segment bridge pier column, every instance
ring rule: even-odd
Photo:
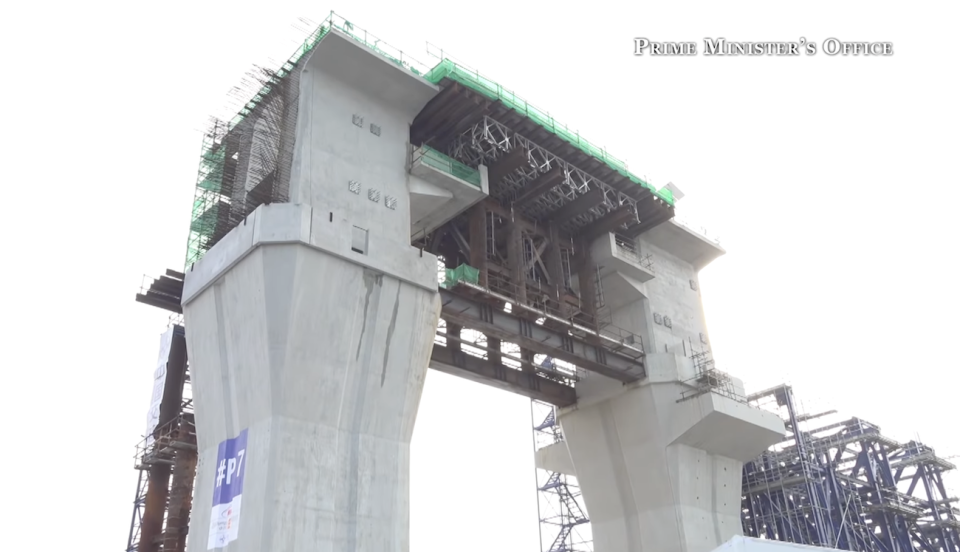
[[[190,540],[190,552],[214,548],[240,552],[322,550],[334,552],[409,551],[409,448],[441,305],[436,290],[436,258],[410,248],[379,259],[349,251],[350,224],[299,204],[264,205],[206,256],[185,279],[184,308],[196,410],[199,462]],[[371,237],[371,250],[382,247]]]
[[[690,388],[681,384],[679,374],[693,367],[684,367],[686,358],[669,353],[647,355],[648,378],[641,383],[624,386],[611,380],[590,377],[578,385],[578,405],[561,412],[559,420],[590,519],[596,552],[709,552],[741,532],[741,466],[781,437],[784,430],[779,418],[729,398],[708,392],[683,400],[682,393]]]

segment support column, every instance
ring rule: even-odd
[[[565,292],[561,255],[559,231],[557,225],[551,223],[548,229],[549,238],[549,242],[546,249],[546,266],[550,280],[550,293],[552,297],[558,304],[558,312],[561,317],[567,318],[567,306],[563,296]]]
[[[575,410],[561,413],[560,422],[591,521],[595,552],[709,552],[742,532],[740,517],[742,466],[783,436],[783,423],[778,417],[710,392],[681,402],[680,373],[689,369],[683,357],[670,354],[647,355],[648,380],[625,389],[610,381],[585,380],[578,388],[579,402]]]
[[[472,208],[469,215],[470,219],[469,226],[470,265],[479,271],[478,285],[486,288],[488,283],[487,274],[487,210],[482,202]]]
[[[158,461],[149,468],[148,483],[138,545],[138,552],[154,552],[160,549],[164,523],[164,514],[167,508],[170,486],[171,466]],[[157,426],[154,431],[154,439],[163,432],[171,430],[171,426],[180,414],[184,381],[187,364],[187,347],[184,336],[179,333],[173,332],[169,353],[166,364],[166,373]]]
[[[459,264],[458,260],[460,253],[456,246],[452,243],[448,243],[443,249],[442,253],[444,260],[444,265],[446,269],[455,269]],[[456,338],[461,338],[463,327],[459,325],[450,323],[448,320],[446,326],[446,335]],[[462,352],[462,343],[456,339],[451,339],[446,341],[446,346],[456,353]]]
[[[202,552],[212,548],[234,552],[321,550],[332,552],[409,551],[409,447],[440,311],[435,257],[395,241],[391,232],[369,232],[363,253],[351,250],[353,222],[305,205],[277,204],[262,206],[204,256],[186,276],[183,301],[190,353],[200,456],[188,551]]]
[[[577,245],[576,256],[576,261],[581,307],[582,312],[587,315],[596,330],[599,330],[596,280],[597,270],[596,265],[592,260],[588,241],[581,240]]]
[[[197,458],[195,430],[191,415],[182,415],[174,440],[178,448],[174,456],[174,461],[172,472],[167,520],[163,536],[163,552],[184,552],[192,503],[192,496],[198,458]]]
[[[591,523],[595,552],[710,552],[741,533],[741,488],[742,466],[784,436],[784,425],[778,415],[747,406],[746,401],[727,397],[744,397],[742,382],[724,374],[727,394],[716,393],[682,351],[660,353],[648,349],[644,358],[646,378],[626,385],[606,378],[589,376],[577,384],[578,405],[560,411],[558,418]],[[604,299],[611,305],[621,305],[610,315],[615,325],[638,336],[649,332],[646,326],[650,307],[677,317],[671,331],[682,336],[704,331],[704,323],[683,314],[701,311],[700,298],[675,282],[685,282],[696,275],[696,268],[664,250],[660,254],[660,271],[648,281],[604,290]],[[598,243],[577,243],[579,286],[586,313],[595,305],[597,268],[591,256]],[[601,239],[612,244],[612,237],[606,233]]]
[[[507,242],[508,260],[511,278],[516,287],[515,293],[515,297],[520,304],[527,304],[526,281],[526,272],[524,268],[523,241],[523,236],[522,227],[518,221],[511,221],[509,225],[509,234]]]

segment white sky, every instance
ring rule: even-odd
[[[0,60],[3,64],[3,170],[6,310],[2,412],[6,420],[0,465],[6,515],[0,516],[9,549],[36,548],[38,534],[81,550],[123,549],[134,491],[133,446],[143,431],[164,313],[132,301],[142,275],[182,266],[202,125],[251,63],[284,58],[293,50],[291,23],[300,15],[318,22],[332,9],[425,63],[424,41],[436,44],[630,162],[630,169],[660,185],[673,180],[687,195],[679,210],[720,235],[728,254],[703,271],[701,282],[717,366],[743,378],[751,390],[790,380],[810,410],[828,406],[877,423],[892,437],[906,441],[918,436],[945,456],[960,454],[956,399],[958,386],[956,262],[960,88],[954,34],[960,11],[956,2],[656,2],[525,3],[513,1],[324,4],[304,1],[171,1],[159,3],[89,1],[9,4],[0,16]],[[537,550],[538,534],[528,400],[432,372],[424,394],[413,450],[412,551]],[[846,40],[894,41],[894,57],[708,58],[636,58],[631,54],[634,36],[667,41],[740,40]]]

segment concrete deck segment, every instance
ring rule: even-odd
[[[489,180],[487,167],[481,164],[478,169],[481,181],[479,187],[473,185],[423,162],[423,152],[421,148],[417,148],[412,151],[410,172],[411,230],[411,238],[427,235],[488,196],[489,192]]]
[[[725,255],[725,250],[718,244],[710,240],[701,234],[672,219],[659,225],[643,234],[643,239],[649,243],[670,252],[680,259],[689,264],[698,271],[720,256]]]
[[[437,88],[332,31],[301,66],[297,129],[290,186],[291,203],[260,206],[186,273],[183,301],[200,452],[189,551],[224,550],[231,552],[324,550],[332,552],[409,551],[409,446],[440,312],[435,257],[411,248],[407,161],[409,124]],[[210,508],[226,486],[233,484],[231,495],[242,494],[220,510]],[[246,441],[243,455],[222,443],[242,435]]]

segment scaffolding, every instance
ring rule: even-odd
[[[576,477],[546,470],[536,469],[538,496],[538,509],[540,520],[540,530],[541,552],[592,552],[592,536],[589,529],[589,521],[585,509],[581,504],[581,497]],[[560,442],[562,438],[556,416],[556,408],[552,405],[539,401],[533,400],[531,404],[532,417],[534,425],[534,444],[535,450]]]
[[[954,505],[958,499],[948,497],[941,475],[956,466],[936,456],[932,448],[913,441],[903,444],[884,436],[876,425],[857,418],[824,424],[823,418],[834,412],[806,415],[800,412],[791,387],[784,385],[750,396],[750,403],[780,413],[787,428],[786,439],[743,467],[743,526],[746,536],[865,552],[960,552],[960,513]]]
[[[515,151],[525,152],[527,162],[515,172],[501,177],[495,198],[506,202],[518,196],[542,175],[554,170],[561,172],[560,183],[538,197],[525,212],[531,217],[542,217],[592,190],[602,195],[602,202],[573,216],[563,225],[567,229],[588,224],[593,218],[608,215],[623,206],[629,206],[633,213],[637,215],[637,199],[578,168],[513,130],[506,125],[485,115],[481,120],[465,131],[453,142],[448,153],[452,157],[472,166],[483,164],[492,166]]]
[[[780,414],[787,429],[786,438],[743,467],[742,524],[744,536],[859,552],[960,552],[960,510],[955,506],[959,498],[949,496],[942,475],[957,466],[937,456],[933,448],[915,441],[902,444],[883,435],[877,426],[858,418],[823,424],[834,411],[812,414],[801,413],[790,386],[783,385],[746,397],[750,405]],[[575,529],[577,535],[589,535],[588,514],[581,504],[576,486],[567,488],[575,478],[538,470],[538,490],[541,496],[541,552],[588,550],[589,542],[579,538],[574,549],[566,531]],[[553,408],[534,401],[535,429],[535,450],[562,440]],[[699,363],[702,373],[709,374],[714,370],[705,356]],[[573,497],[573,506],[568,507],[562,497]],[[543,514],[546,502],[549,515]],[[711,385],[711,392],[719,392]]]
[[[256,67],[228,95],[240,109],[231,119],[213,117],[204,134],[188,239],[186,266],[193,264],[225,235],[261,204],[289,201],[289,182],[295,136],[299,89],[299,63],[333,30],[353,40],[401,68],[434,84],[445,80],[453,81],[530,119],[547,131],[598,160],[632,183],[647,189],[659,200],[671,206],[675,203],[670,189],[656,189],[649,183],[628,171],[626,163],[586,140],[574,131],[491,80],[441,54],[439,62],[430,68],[338,15],[332,12],[319,26],[307,35],[294,53],[276,69]],[[576,190],[601,189],[610,198],[604,203],[610,210],[616,205],[633,204],[637,200],[576,169],[568,173],[567,199],[573,199]],[[454,169],[475,180],[474,169],[449,160]],[[557,159],[552,161],[559,166],[564,163]],[[564,198],[556,197],[554,203]]]
[[[671,205],[675,203],[672,193],[669,189],[656,190],[651,184],[628,171],[626,163],[610,154],[603,149],[589,142],[567,126],[558,122],[545,111],[533,106],[515,94],[477,72],[462,65],[443,55],[441,50],[439,63],[425,75],[426,79],[436,84],[447,77],[492,100],[504,104],[514,111],[530,119],[548,131],[593,157],[597,158],[637,185],[647,188],[662,200]]]
[[[167,423],[155,429],[153,433],[144,437],[135,447],[134,468],[139,472],[126,552],[150,551],[155,552],[185,552],[193,494],[193,489],[198,459],[197,441],[189,374],[189,369],[185,375],[179,414]],[[162,479],[166,488],[152,490],[164,499],[162,522],[159,534],[152,542],[141,542],[141,534],[147,502],[151,471],[158,466],[164,466],[170,477]]]
[[[161,346],[160,365],[155,373],[154,392],[147,433],[135,447],[134,466],[138,473],[136,490],[126,548],[126,552],[185,552],[193,500],[193,489],[198,460],[198,453],[189,362],[187,356],[181,304],[184,274],[168,269],[160,278],[147,278],[136,297],[136,301],[169,311],[168,329]]]

